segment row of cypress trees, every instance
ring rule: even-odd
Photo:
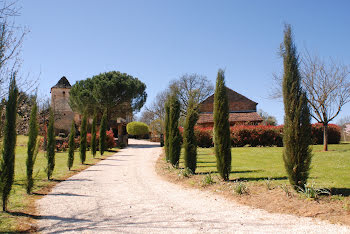
[[[229,111],[224,78],[224,71],[220,69],[218,73],[214,98],[214,137],[215,150],[217,161],[217,168],[221,176],[224,180],[228,180],[231,169],[231,154],[230,135],[228,117]],[[181,138],[179,130],[180,104],[177,95],[173,93],[169,96],[165,106],[166,115],[165,116],[165,148],[166,160],[176,167],[178,168],[181,150]],[[185,168],[187,168],[193,173],[195,173],[197,161],[197,145],[194,128],[198,119],[198,113],[197,106],[191,98],[189,101],[185,123],[183,136],[184,150],[184,160]]]
[[[301,88],[301,77],[299,69],[299,58],[294,44],[290,25],[286,25],[284,33],[284,41],[281,47],[281,56],[283,57],[284,71],[282,88],[285,114],[284,123],[284,147],[283,156],[284,164],[290,183],[295,190],[304,189],[308,179],[312,156],[310,145],[311,145],[311,123],[310,112],[305,91]],[[221,68],[218,72],[214,97],[214,146],[217,164],[217,169],[221,177],[225,180],[229,180],[229,176],[231,171],[231,155],[229,115],[229,108],[226,91],[224,72]],[[179,114],[179,101],[174,93],[168,99],[165,105],[166,116],[165,117],[165,145],[166,159],[174,166],[178,166],[181,147],[179,136],[178,124]],[[197,149],[194,131],[194,127],[198,118],[198,114],[194,107],[187,110],[186,120],[184,130],[184,160],[185,168],[189,168],[194,173],[196,169],[196,163]]]
[[[87,115],[88,114],[84,113],[80,129],[80,146],[79,151],[81,164],[84,164],[86,159],[87,143]],[[74,142],[75,136],[75,124],[73,119],[71,130],[69,136],[69,141],[68,143],[69,147],[67,165],[70,170],[73,165],[74,160],[75,140]],[[100,148],[100,154],[103,155],[106,149],[106,140],[107,118],[107,112],[105,111],[103,115],[101,120],[100,131],[100,140],[99,144]],[[96,137],[97,133],[96,128],[97,120],[97,116],[96,111],[93,116],[91,131],[91,151],[94,158],[95,158],[97,150],[97,139]]]
[[[17,111],[18,89],[16,83],[16,74],[14,73],[10,80],[8,99],[6,105],[6,114],[2,152],[2,156],[0,162],[0,190],[2,201],[2,207],[3,211],[7,211],[7,204],[14,180],[15,166],[15,151],[17,134],[16,133],[16,121]],[[37,116],[38,112],[38,108],[35,96],[32,100],[32,107],[30,117],[27,148],[26,171],[26,192],[30,194],[34,185],[33,174],[34,165],[39,151],[38,128]],[[45,156],[47,160],[47,164],[46,171],[48,180],[50,180],[55,166],[55,152],[56,142],[54,130],[54,113],[50,108],[49,115],[49,121],[47,130],[47,134],[44,139],[46,139],[45,143],[47,148]],[[80,154],[81,162],[84,163],[86,156],[86,144],[87,124],[86,115],[84,115],[81,128],[81,141]],[[75,145],[74,141],[75,133],[75,126],[73,121],[69,137],[69,148],[67,164],[69,171],[73,165],[74,157],[74,153]],[[102,118],[100,130],[100,134],[101,138],[100,143],[100,152],[102,156],[106,148],[106,143],[105,145],[107,123],[106,118],[106,111]],[[93,118],[92,135],[92,153],[95,158],[97,148],[96,143],[96,113]]]

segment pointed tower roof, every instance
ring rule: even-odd
[[[65,76],[63,76],[58,82],[56,85],[51,88],[51,89],[54,88],[71,88],[71,86],[69,82]]]

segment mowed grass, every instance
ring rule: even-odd
[[[85,165],[81,165],[78,150],[75,151],[75,157],[72,169],[69,172],[67,165],[68,152],[56,152],[55,157],[55,168],[52,177],[53,181],[48,181],[45,169],[47,164],[47,162],[44,151],[40,151],[38,155],[35,163],[33,175],[34,179],[34,187],[33,189],[34,195],[26,195],[26,169],[27,143],[28,137],[24,136],[17,136],[17,140],[15,164],[15,179],[9,199],[8,206],[9,213],[0,212],[0,232],[12,232],[21,231],[21,218],[23,218],[33,204],[34,199],[40,198],[41,195],[35,193],[62,180],[82,169],[99,161],[100,155],[98,151],[95,159],[94,160],[90,151],[87,152]],[[117,151],[114,149],[104,153],[104,157],[112,155]]]
[[[282,157],[283,147],[240,147],[238,148],[232,148],[232,171],[230,175],[230,180],[257,181],[262,181],[268,179],[274,180],[278,183],[288,183],[287,175],[285,171]],[[322,151],[323,146],[319,145],[312,146],[313,150],[312,168],[310,172],[309,183],[314,183],[317,187],[329,188],[350,189],[350,144],[345,143],[337,145],[329,145],[329,152]],[[213,148],[198,148],[198,157],[196,173],[210,173],[217,174],[216,164],[216,160]],[[183,160],[183,153],[181,153],[180,167],[184,167]]]

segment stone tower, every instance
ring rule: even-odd
[[[66,77],[63,76],[58,82],[56,85],[51,88],[51,108],[53,109],[55,117],[55,122],[54,126],[56,134],[61,133],[63,133],[68,134],[70,130],[71,126],[73,120],[75,115],[69,105],[69,94],[71,87],[70,83],[69,82]]]

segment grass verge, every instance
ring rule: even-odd
[[[322,146],[313,146],[313,155],[312,168],[310,174],[310,188],[315,189],[306,193],[296,193],[289,185],[283,164],[282,155],[283,148],[273,147],[252,147],[232,148],[232,169],[229,182],[225,182],[220,179],[216,169],[216,159],[212,148],[206,149],[198,148],[198,161],[196,174],[189,176],[183,176],[183,153],[181,157],[179,169],[173,168],[164,161],[164,156],[158,159],[156,169],[159,174],[168,180],[182,185],[188,187],[209,190],[245,205],[263,209],[271,212],[293,214],[306,217],[315,217],[329,221],[333,223],[340,223],[350,225],[350,144],[341,144],[337,145],[329,145],[329,152],[322,152]],[[328,189],[332,195],[322,194],[317,194],[316,198],[310,197],[310,194],[317,193],[324,189]]]
[[[73,166],[69,172],[67,162],[68,152],[56,152],[56,158],[55,169],[51,181],[48,181],[45,170],[47,162],[45,156],[45,152],[39,152],[34,168],[34,186],[32,195],[27,195],[25,187],[26,179],[26,165],[25,165],[27,154],[27,142],[28,138],[25,136],[18,136],[17,139],[15,168],[15,179],[10,196],[8,205],[9,213],[0,212],[0,232],[36,232],[36,219],[40,218],[36,213],[35,204],[35,200],[39,199],[51,191],[52,188],[58,183],[68,178],[77,173],[117,152],[117,149],[112,149],[111,151],[107,151],[101,158],[97,151],[97,157],[94,159],[89,151],[87,155],[85,164],[81,165],[78,151],[75,152],[75,157]]]

